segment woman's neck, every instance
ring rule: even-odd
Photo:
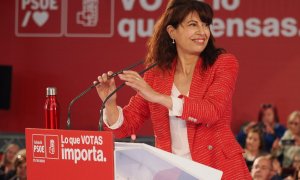
[[[191,55],[178,55],[178,60],[176,68],[177,73],[184,74],[182,75],[188,76],[192,74],[199,58],[199,56]]]
[[[251,150],[247,149],[248,153],[253,156],[257,156],[259,152],[259,150],[257,149],[253,149]]]

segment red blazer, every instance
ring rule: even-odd
[[[189,97],[184,97],[183,113],[181,118],[186,121],[189,145],[191,153],[192,159],[197,162],[219,169],[223,171],[223,179],[251,179],[244,160],[242,156],[243,150],[237,142],[230,128],[232,109],[232,95],[234,90],[238,72],[238,64],[236,58],[230,54],[221,54],[213,66],[209,68],[205,71],[201,71],[201,58],[198,62],[194,71],[191,85],[189,93]],[[155,139],[156,147],[166,151],[171,152],[171,142],[168,109],[164,106],[146,101],[138,94],[131,98],[127,106],[123,108],[124,118],[124,122],[122,126],[114,131],[115,137],[120,138],[126,137],[132,134],[142,125],[145,120],[150,118],[152,121]],[[156,91],[163,94],[170,95],[174,79],[176,63],[174,60],[172,71],[167,72],[163,72],[157,68],[148,71],[144,76],[144,80]]]

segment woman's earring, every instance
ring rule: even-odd
[[[175,39],[173,39],[172,43],[175,44]]]

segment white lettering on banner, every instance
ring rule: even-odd
[[[262,31],[260,27],[260,20],[257,18],[249,18],[246,22],[245,26],[249,28],[245,30],[245,34],[249,37],[257,37],[261,35],[261,31]]]
[[[161,6],[163,1],[161,0],[155,0],[154,3],[150,4],[149,4],[147,0],[139,0],[139,2],[142,8],[147,11],[153,11],[158,10]],[[135,4],[136,0],[122,0],[122,4],[125,11],[132,11]]]
[[[80,138],[76,137],[77,138],[73,137],[71,137],[69,138],[69,142],[73,147],[73,145],[80,144]]]
[[[147,27],[145,31],[145,24],[144,19],[137,19],[137,21],[134,19],[122,19],[119,24],[118,27],[118,31],[121,37],[125,37],[128,38],[129,42],[135,42],[136,40],[136,36],[141,37],[149,37],[151,36],[153,27],[154,27],[155,21],[154,19],[147,19]],[[137,32],[137,34],[135,33]],[[137,31],[136,30],[137,28]]]
[[[35,140],[34,143],[35,144],[44,144],[42,143],[44,142],[40,141]]]
[[[144,10],[150,11],[154,11],[159,9],[162,4],[162,0],[155,0],[155,2],[151,5],[146,1],[148,0],[140,0],[140,3]]]
[[[23,18],[22,22],[21,27],[25,28],[28,24],[31,17],[38,27],[41,27],[48,21],[49,17],[49,12],[47,11],[53,11],[58,10],[58,7],[57,0],[22,0],[21,3],[21,9],[25,11],[25,15]]]
[[[32,10],[57,10],[58,8],[57,1],[55,0],[22,0],[22,9],[24,10],[28,7]]]
[[[229,11],[233,11],[235,10],[239,7],[240,3],[240,0],[213,0],[212,7],[215,10],[220,10],[222,6],[225,10]]]
[[[61,140],[62,142],[60,143],[64,144],[68,144],[68,138],[66,137],[64,138],[62,134],[61,136]]]
[[[278,37],[279,35],[279,30],[280,26],[278,20],[275,18],[270,18],[266,19],[263,23],[264,27],[263,30],[263,34],[267,37]]]
[[[41,153],[45,153],[44,149],[44,145],[34,145],[34,149],[33,147],[34,151],[34,152]]]
[[[82,144],[85,144],[90,145],[88,144],[97,145],[102,145],[103,143],[102,136],[89,136],[85,135],[87,136],[81,136],[81,140]]]
[[[33,159],[33,162],[40,163],[45,163],[45,159]]]
[[[61,159],[64,160],[72,160],[76,164],[80,161],[89,161],[102,162],[106,162],[106,157],[105,157],[103,152],[101,149],[97,149],[96,146],[100,146],[103,145],[103,137],[101,136],[87,135],[82,135],[79,137],[65,137],[61,134]],[[84,145],[89,146],[87,145],[92,145],[92,148],[78,148],[79,145]]]
[[[128,37],[129,42],[135,42],[136,38],[135,40],[135,21],[132,19],[125,19],[127,18],[123,19],[119,22],[118,29],[119,33],[121,37]]]
[[[253,38],[261,36],[270,38],[273,37],[277,37],[281,36],[286,37],[294,37],[298,35],[297,20],[292,17],[288,17],[281,19],[282,20],[272,17],[268,17],[264,19],[260,19],[256,17],[251,17],[247,19],[235,18],[229,18],[224,20],[219,18],[214,18],[213,23],[211,27],[212,34],[217,38],[225,36],[228,37],[248,37]]]
[[[296,36],[298,32],[297,25],[297,20],[295,18],[291,18],[291,17],[289,18],[284,18],[281,22],[281,26],[284,28],[281,30],[281,34],[286,37],[292,37]],[[299,34],[300,36],[300,32],[299,30]]]
[[[77,162],[82,160],[85,161],[89,161],[102,162],[106,162],[106,158],[104,157],[103,152],[102,150],[97,150],[95,146],[94,145],[92,149],[86,149],[68,148],[61,148],[62,156],[62,160],[73,160],[75,164],[79,163]]]
[[[133,8],[135,1],[136,0],[122,0],[123,7],[125,11],[131,11]]]

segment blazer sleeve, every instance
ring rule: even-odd
[[[106,126],[104,128],[105,130],[113,132],[116,138],[122,138],[127,137],[135,133],[144,122],[145,120],[149,118],[150,114],[149,106],[148,101],[147,101],[137,93],[137,94],[130,99],[129,104],[124,107],[123,110],[123,114],[124,120],[122,124],[119,128],[115,129],[111,129]],[[143,79],[152,87],[154,75],[152,70],[147,71],[144,76]]]
[[[209,125],[215,124],[222,116],[226,109],[231,105],[232,97],[235,87],[238,71],[238,64],[237,60],[234,55],[228,54],[223,54],[225,55],[220,55],[218,59],[215,63],[214,68],[216,68],[213,81],[209,87],[206,93],[202,99],[198,99],[186,97],[184,97],[183,113],[181,118],[195,123],[203,123]]]

